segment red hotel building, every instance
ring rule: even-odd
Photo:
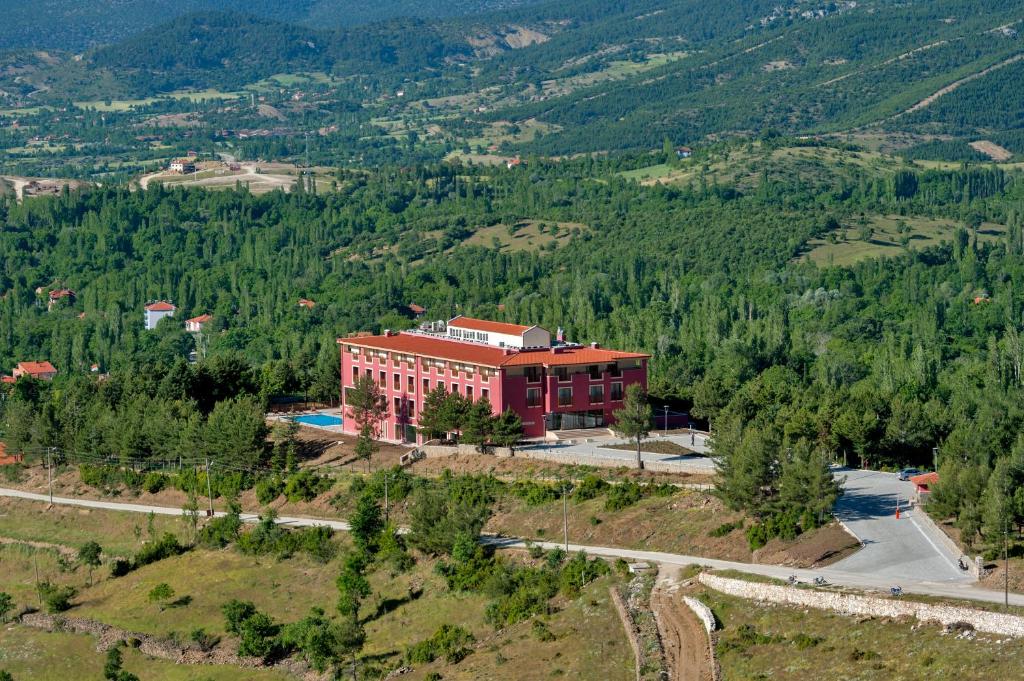
[[[544,437],[551,430],[604,427],[614,422],[612,411],[621,408],[626,386],[639,382],[646,390],[648,354],[603,350],[596,343],[587,346],[551,340],[551,333],[540,327],[502,323],[459,316],[447,322],[423,325],[419,330],[396,332],[386,331],[382,336],[355,336],[337,340],[341,347],[341,387],[344,406],[346,393],[360,375],[369,372],[386,393],[391,408],[381,437],[394,442],[423,442],[417,433],[417,417],[427,392],[440,385],[474,400],[487,396],[497,414],[510,407],[521,416],[526,438]],[[357,428],[346,411],[342,426],[345,433],[357,434]]]

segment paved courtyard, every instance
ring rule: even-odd
[[[952,555],[935,535],[938,530],[920,520],[923,510],[909,508],[908,500],[913,491],[912,483],[899,481],[893,473],[845,469],[839,469],[837,476],[845,478],[845,494],[837,501],[835,515],[865,544],[861,550],[831,566],[834,570],[890,578],[895,585],[902,581],[936,582],[971,582],[973,577],[958,568],[959,555]],[[894,517],[898,498],[900,502],[901,518]]]

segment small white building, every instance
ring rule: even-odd
[[[207,324],[214,318],[209,314],[203,314],[185,321],[185,331],[192,333],[197,333],[203,331],[206,324]]]
[[[145,330],[153,330],[162,319],[166,317],[173,317],[177,307],[167,301],[159,301],[145,305]]]
[[[459,316],[447,322],[447,335],[453,339],[478,342],[493,346],[518,349],[531,348],[547,348],[551,346],[551,337],[548,331],[538,326],[527,326]]]
[[[171,161],[168,169],[172,172],[183,174],[190,174],[196,172],[195,160],[188,158],[179,158]]]

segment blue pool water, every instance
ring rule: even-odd
[[[314,414],[312,415],[303,415],[292,417],[293,421],[309,425],[322,427],[335,426],[342,426],[342,420],[340,417],[323,414]]]

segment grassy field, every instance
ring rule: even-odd
[[[430,665],[417,666],[407,678],[414,680],[424,679],[431,673],[440,673],[444,680],[514,679],[524,681],[558,678],[617,681],[636,679],[633,656],[624,629],[611,602],[608,578],[603,578],[586,587],[580,599],[561,603],[554,614],[544,619],[555,639],[541,642],[532,632],[532,620],[509,627],[477,647],[476,651],[457,665],[446,665],[442,659]]]
[[[698,596],[711,607],[722,626],[718,651],[724,679],[785,679],[789,681],[816,681],[820,679],[845,679],[863,681],[957,681],[1019,678],[1024,659],[1024,641],[984,635],[971,640],[943,633],[940,626],[929,624],[913,627],[911,622],[882,619],[860,620],[824,611],[763,605],[705,590]]]
[[[75,601],[78,605],[69,614],[97,619],[122,628],[168,637],[172,632],[187,633],[197,627],[223,633],[222,604],[230,599],[251,600],[263,611],[279,621],[295,621],[305,616],[314,604],[332,610],[337,593],[334,582],[340,569],[337,561],[321,565],[300,556],[280,561],[271,556],[259,557],[246,556],[234,550],[215,551],[196,550],[140,568],[121,578],[108,579],[82,591]],[[146,599],[151,588],[162,581],[174,588],[176,599],[186,599],[188,603],[161,611]]]
[[[6,670],[18,681],[83,681],[103,678],[103,667],[106,655],[95,650],[95,639],[85,634],[52,633],[20,626],[9,625],[0,631],[0,670]],[[123,668],[147,681],[283,681],[294,678],[282,672],[213,665],[189,666],[149,657],[132,649],[123,649]]]
[[[168,98],[175,99],[190,99],[204,101],[215,99],[236,99],[245,93],[233,92],[225,92],[214,89],[207,89],[199,91],[182,91],[174,92],[158,97],[152,97],[139,99],[82,101],[74,103],[76,107],[94,109],[98,111],[125,111],[133,108],[146,106]]]
[[[868,217],[868,224],[873,230],[871,239],[866,241],[858,237],[859,224],[849,224],[834,232],[835,243],[826,238],[808,241],[806,257],[821,265],[846,266],[867,258],[897,255],[905,249],[900,240],[899,225],[904,222],[909,229],[908,249],[918,249],[952,240],[955,229],[961,225],[953,220],[891,215],[876,215]],[[996,241],[1006,232],[1005,226],[992,223],[983,223],[978,232],[981,241]]]
[[[0,537],[29,541],[43,541],[66,545],[76,549],[88,541],[93,540],[98,541],[108,554],[119,555],[128,555],[135,552],[148,537],[150,521],[146,514],[89,509],[58,505],[45,512],[44,505],[38,502],[8,498],[0,498]],[[152,516],[152,526],[155,534],[159,535],[170,531],[183,538],[187,530],[182,519],[169,516]]]
[[[585,230],[586,226],[578,223],[556,222],[530,220],[517,223],[514,233],[510,234],[507,225],[499,224],[478,229],[474,234],[462,243],[468,246],[480,246],[497,249],[506,252],[536,251],[545,248],[561,246],[568,242],[572,235],[572,230]]]
[[[58,551],[51,549],[37,548],[25,545],[0,544],[0,590],[11,595],[18,606],[39,606],[38,598],[35,586],[37,575],[40,581],[47,580],[54,584],[69,585],[77,589],[86,586],[88,570],[84,568],[71,571],[62,569]]]

